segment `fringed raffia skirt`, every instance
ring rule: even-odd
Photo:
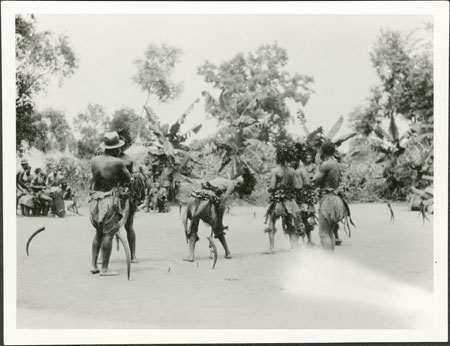
[[[286,199],[284,200],[278,200],[272,201],[267,210],[265,217],[266,223],[268,219],[272,221],[271,226],[272,224],[273,229],[269,227],[264,230],[267,232],[276,232],[275,223],[281,216],[283,224],[283,231],[288,234],[296,231],[300,234],[304,233],[301,221],[301,210],[297,203],[296,203],[294,199]],[[288,217],[291,219],[292,224],[285,224],[285,222]]]
[[[350,224],[354,225],[351,219],[350,209],[346,201],[341,197],[337,194],[332,192],[327,192],[323,194],[321,199],[319,203],[319,219],[321,218],[325,220],[330,226],[336,225],[342,221],[344,226],[344,230],[350,238]]]
[[[185,233],[187,238],[189,238],[193,232],[197,233],[198,229],[197,227],[192,227],[193,223],[197,225],[200,220],[212,227],[215,237],[223,234],[223,231],[219,230],[219,226],[218,209],[224,207],[222,202],[213,191],[202,189],[193,192],[188,202],[184,218]],[[191,220],[191,224],[188,227],[188,220]],[[196,233],[195,235],[197,240],[199,239]]]
[[[89,212],[91,224],[98,230],[101,230],[105,234],[118,231],[121,221],[123,222],[129,210],[129,205],[128,201],[122,200],[120,199],[118,190],[112,190],[107,192],[93,191],[90,193],[89,208]]]

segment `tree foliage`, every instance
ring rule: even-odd
[[[370,97],[364,106],[359,106],[351,112],[351,125],[358,132],[364,135],[368,135],[377,129],[382,118],[390,118],[392,114],[401,116],[411,122],[433,123],[433,59],[431,30],[429,25],[426,30],[420,31],[416,30],[407,34],[399,31],[383,30],[380,34],[370,55],[373,66],[379,79],[379,84],[372,87]],[[418,37],[419,32],[423,35]]]
[[[113,114],[109,123],[109,127],[111,131],[118,131],[122,129],[128,128],[131,136],[134,141],[138,134],[140,125],[139,122],[139,117],[137,113],[131,108],[127,107],[123,107],[116,110]]]
[[[358,134],[356,132],[352,132],[341,136],[336,139],[335,138],[342,126],[345,118],[341,115],[327,133],[325,134],[323,127],[321,126],[311,132],[306,125],[306,118],[304,113],[301,109],[297,113],[297,117],[301,124],[306,135],[304,141],[310,154],[315,155],[319,152],[321,145],[326,141],[330,141],[334,143],[337,148],[350,139],[356,136]],[[335,155],[339,158],[337,151]]]
[[[70,127],[65,117],[64,111],[48,108],[36,113],[38,121],[36,125],[39,131],[38,132],[44,135],[36,137],[35,142],[35,147],[44,152],[51,150],[57,150],[63,152],[67,149],[74,149],[75,140]]]
[[[42,32],[38,32],[35,27],[36,23],[34,16],[26,17],[22,15],[17,15],[15,19],[16,61],[16,144],[18,148],[23,139],[33,145],[35,138],[45,136],[42,132],[42,125],[38,124],[39,118],[34,112],[34,106],[33,99],[35,95],[46,90],[52,78],[57,77],[61,86],[63,79],[72,75],[78,66],[74,51],[70,46],[67,36],[63,35],[57,36],[48,31]]]
[[[291,118],[291,113],[286,101],[290,100],[305,106],[312,92],[310,85],[313,81],[311,77],[296,73],[292,75],[285,70],[288,60],[287,52],[276,43],[262,46],[254,52],[238,54],[229,60],[217,65],[207,61],[198,68],[198,74],[204,77],[205,81],[221,93],[217,99],[207,92],[203,92],[206,99],[206,111],[212,117],[218,119],[221,124],[228,126],[240,126],[241,124],[259,126],[258,133],[251,137],[266,142],[270,141],[274,143],[287,137],[285,126]]]
[[[182,51],[180,48],[163,43],[162,45],[150,44],[145,51],[143,58],[137,59],[134,61],[137,66],[137,72],[133,77],[134,81],[141,87],[143,91],[147,92],[147,102],[149,96],[153,95],[157,97],[159,101],[165,102],[178,96],[182,90],[183,84],[172,81],[171,78],[175,65],[179,62]]]
[[[148,119],[153,119],[148,122],[148,129],[153,133],[156,138],[156,141],[161,149],[160,156],[161,160],[170,166],[172,175],[176,174],[190,175],[191,169],[190,163],[197,162],[191,154],[189,147],[185,145],[187,139],[200,131],[202,124],[199,124],[186,131],[182,131],[182,126],[185,122],[189,113],[193,110],[195,104],[199,102],[197,98],[172,125],[166,124],[160,124],[158,118],[153,116],[152,112],[146,107]],[[155,143],[149,141],[146,145],[151,145]]]
[[[78,113],[73,122],[74,128],[78,131],[80,138],[77,142],[77,153],[79,157],[86,158],[90,158],[94,155],[96,150],[103,140],[104,133],[108,131],[110,120],[102,106],[97,104],[89,104],[86,111]]]
[[[397,31],[385,30],[381,32],[370,55],[373,66],[379,79],[379,84],[371,88],[371,96],[366,103],[355,108],[350,115],[351,125],[355,131],[369,138],[372,150],[379,154],[375,162],[383,165],[384,188],[383,197],[393,199],[404,199],[408,193],[411,186],[424,183],[422,177],[430,173],[432,169],[428,163],[432,156],[433,144],[433,73],[432,30],[432,26],[427,26],[423,31],[416,30],[407,34]],[[409,129],[401,133],[397,121],[402,118],[408,122]],[[351,155],[358,155],[357,151]]]
[[[226,167],[229,167],[229,176],[233,178],[243,173],[243,167],[247,167],[254,171],[262,173],[268,169],[267,163],[274,154],[273,146],[265,142],[258,139],[262,129],[263,125],[253,118],[244,114],[249,107],[245,107],[243,111],[239,114],[231,105],[231,100],[222,94],[219,98],[219,106],[222,112],[229,114],[229,123],[219,128],[217,132],[212,136],[203,140],[196,141],[192,146],[194,149],[201,150],[204,155],[214,154],[221,156],[221,163],[218,169],[218,173],[222,172]],[[206,96],[210,97],[208,93]]]

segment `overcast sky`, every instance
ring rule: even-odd
[[[315,81],[312,87],[315,92],[304,109],[309,128],[314,129],[322,124],[327,131],[339,115],[346,115],[369,95],[370,86],[378,82],[368,56],[381,28],[408,31],[432,21],[432,17],[420,16],[302,15],[40,15],[36,16],[39,30],[50,30],[57,34],[66,33],[79,60],[79,68],[60,88],[56,83],[52,83],[47,93],[39,96],[36,103],[39,108],[54,107],[64,111],[70,123],[77,113],[86,109],[89,103],[102,104],[110,115],[119,107],[128,106],[140,112],[145,101],[146,95],[132,79],[137,67],[132,63],[143,54],[148,44],[166,42],[180,47],[185,51],[174,73],[174,80],[184,82],[184,91],[178,99],[162,104],[155,101],[150,104],[165,123],[175,120],[201,92],[209,87],[197,73],[197,67],[206,60],[217,64],[232,57],[238,53],[253,51],[261,45],[276,42],[287,51],[289,59],[287,70],[311,76]],[[186,126],[201,122],[206,124],[197,136],[201,137],[213,133],[216,126],[212,120],[207,122],[202,102],[195,108]],[[292,124],[289,129],[294,133],[300,133],[298,125]],[[347,119],[339,135],[345,134]]]

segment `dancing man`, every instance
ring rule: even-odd
[[[300,209],[295,200],[298,190],[302,187],[298,181],[294,169],[286,165],[296,159],[295,149],[290,146],[282,145],[277,148],[276,155],[276,161],[278,165],[271,171],[271,181],[269,189],[271,203],[267,211],[265,218],[269,221],[269,225],[265,231],[269,236],[269,249],[264,253],[268,254],[274,252],[274,239],[276,231],[275,225],[277,220],[281,217],[283,230],[289,237],[292,249],[299,247],[299,237],[303,235],[303,226],[300,220]]]
[[[321,147],[320,154],[322,161],[318,171],[313,179],[313,184],[319,185],[321,198],[319,204],[319,233],[322,247],[326,250],[330,251],[334,251],[335,245],[335,239],[339,227],[338,223],[344,219],[344,228],[349,227],[348,220],[353,225],[350,215],[350,210],[348,205],[344,198],[343,191],[339,190],[340,178],[341,173],[339,166],[334,157],[336,149],[334,143],[330,142],[324,142]]]
[[[116,271],[113,271],[108,268],[112,247],[112,241],[114,236],[119,230],[119,223],[122,218],[126,216],[127,211],[124,211],[124,204],[118,184],[128,184],[131,179],[130,174],[124,163],[119,157],[124,141],[120,140],[117,132],[110,132],[105,134],[103,147],[104,153],[93,158],[91,162],[91,167],[93,180],[91,185],[93,190],[90,194],[90,220],[96,231],[93,241],[92,248],[92,258],[91,273],[96,274],[100,272],[100,276],[111,276],[120,274]],[[101,273],[97,266],[97,263],[100,247],[102,250],[102,266]]]
[[[134,174],[133,171],[134,163],[130,156],[124,152],[132,145],[132,140],[128,129],[123,129],[117,132],[120,140],[121,140],[125,143],[121,147],[119,157],[123,162],[131,176],[131,180],[129,198],[129,210],[128,217],[125,223],[125,228],[130,249],[132,263],[138,263],[136,256],[136,233],[134,229],[134,217],[142,197],[145,193],[145,178],[139,173]]]
[[[219,239],[225,251],[225,259],[231,259],[232,257],[225,238],[225,231],[229,227],[223,225],[223,217],[228,201],[233,193],[237,193],[241,196],[251,194],[256,184],[256,180],[254,176],[246,166],[243,170],[243,174],[232,180],[219,177],[203,184],[201,189],[193,192],[187,206],[184,218],[184,225],[186,237],[189,245],[189,255],[182,260],[193,262],[194,260],[195,245],[199,238],[197,234],[198,230],[199,222],[202,221],[211,226],[214,237]],[[187,224],[190,219],[190,225]]]
[[[312,176],[311,175],[311,169],[308,171],[305,163],[310,162],[312,155],[301,143],[295,143],[296,155],[296,159],[293,163],[293,167],[297,176],[297,180],[302,187],[298,192],[296,196],[296,201],[301,210],[301,219],[307,239],[307,246],[311,247],[315,246],[311,239],[311,232],[313,231],[316,224],[315,217],[315,205],[317,202],[317,197],[316,188],[311,185]]]

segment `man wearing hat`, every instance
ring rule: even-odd
[[[90,194],[90,220],[96,231],[92,246],[92,260],[91,273],[95,274],[100,273],[101,276],[110,276],[117,275],[120,273],[108,269],[108,266],[112,248],[112,241],[114,236],[119,230],[119,221],[126,216],[122,206],[121,196],[119,186],[129,183],[131,178],[129,172],[125,166],[124,162],[119,158],[124,141],[120,140],[119,136],[117,132],[109,132],[105,134],[103,146],[104,152],[102,155],[96,156],[91,160],[92,182],[92,187],[93,191]],[[102,249],[102,266],[101,271],[98,269],[97,264],[100,248]]]

